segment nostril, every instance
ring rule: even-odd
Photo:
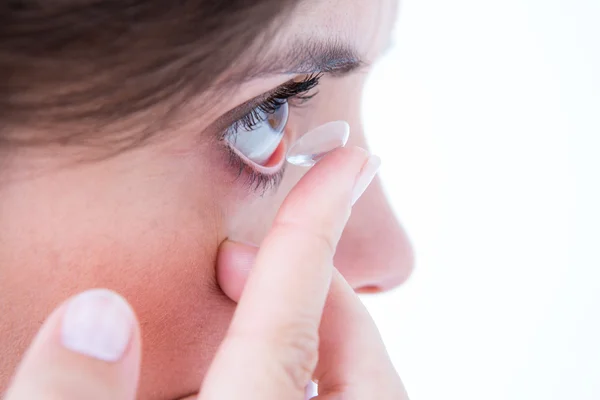
[[[356,289],[355,290],[356,293],[361,294],[375,294],[380,293],[384,291],[384,289],[378,286],[377,286],[371,285],[373,286],[363,286]]]

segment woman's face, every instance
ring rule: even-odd
[[[370,66],[387,47],[396,9],[396,0],[307,0],[295,10],[290,20],[269,35],[270,44],[262,46],[260,55],[223,74],[224,79],[242,75],[247,79],[232,91],[199,98],[196,106],[190,103],[185,124],[173,124],[147,145],[92,162],[70,162],[91,149],[69,146],[24,150],[11,154],[1,168],[5,179],[0,180],[0,305],[0,390],[5,387],[27,344],[49,311],[70,295],[90,287],[107,287],[122,293],[135,307],[143,330],[144,356],[140,397],[152,399],[175,399],[195,392],[234,311],[235,304],[223,294],[215,279],[215,267],[218,248],[225,238],[259,244],[286,194],[305,171],[288,165],[279,182],[282,149],[310,129],[332,120],[347,120],[351,126],[350,144],[366,146],[360,119],[361,92]],[[413,257],[407,239],[387,203],[380,185],[376,181],[356,206],[337,252],[335,264],[357,291],[371,292],[394,288],[409,275]],[[324,69],[318,88],[303,95],[319,94],[309,100],[289,99],[289,116],[279,151],[263,150],[259,158],[271,155],[267,162],[240,159],[238,154],[260,149],[271,126],[264,124],[249,128],[235,122],[250,108],[279,86],[294,87]],[[223,130],[253,137],[230,154],[221,139]],[[365,64],[355,65],[358,58]]]

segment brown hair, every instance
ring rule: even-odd
[[[151,115],[154,119],[163,117],[179,105],[204,90],[225,70],[279,17],[291,10],[298,0],[5,0],[0,3],[0,144],[57,140],[65,142],[81,136],[81,126],[87,131],[101,132],[106,127],[135,115]],[[24,136],[16,133],[23,127],[32,132],[43,132],[49,127],[62,127],[60,137]],[[80,130],[70,130],[67,126],[79,126]]]

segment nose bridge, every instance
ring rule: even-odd
[[[351,217],[339,243],[334,262],[336,266],[345,277],[355,290],[365,292],[378,292],[392,289],[404,282],[409,277],[414,265],[414,254],[407,236],[393,212],[385,196],[378,180],[376,180],[354,207]]]

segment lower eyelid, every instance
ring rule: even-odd
[[[235,171],[236,175],[235,180],[240,182],[249,189],[253,191],[258,192],[263,195],[269,190],[277,188],[282,180],[285,170],[285,154],[288,148],[286,139],[284,138],[279,146],[273,156],[277,158],[277,162],[271,166],[265,167],[257,165],[246,158],[229,145],[226,145],[229,157],[229,167]]]

